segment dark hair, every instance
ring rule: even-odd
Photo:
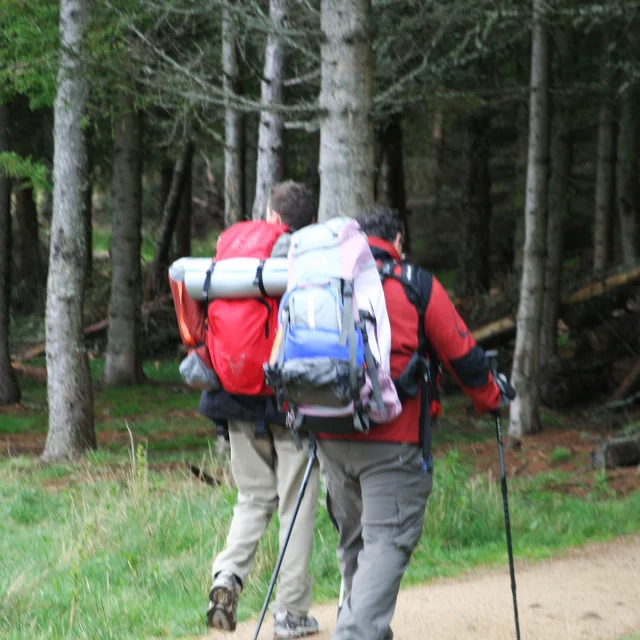
[[[404,224],[397,211],[386,206],[382,205],[376,205],[359,213],[355,217],[361,228],[367,235],[380,238],[389,242],[394,242],[399,232],[403,238],[405,234]]]
[[[312,193],[307,185],[290,180],[274,185],[271,190],[269,200],[269,208],[280,215],[283,223],[287,225],[293,230],[298,230],[313,223],[316,216],[316,210]]]

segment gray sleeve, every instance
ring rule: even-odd
[[[274,245],[272,249],[271,256],[273,258],[278,258],[287,257],[290,245],[291,233],[283,233],[278,239]]]

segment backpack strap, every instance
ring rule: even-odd
[[[356,359],[356,343],[354,309],[354,296],[353,283],[350,281],[344,281],[344,304],[342,322],[342,329],[339,343],[342,347],[348,339],[349,350],[349,363],[350,385],[357,413],[359,407],[360,398],[357,375],[358,371]]]
[[[419,269],[410,263],[400,263],[392,259],[382,260],[379,272],[382,283],[388,278],[396,280],[402,285],[408,300],[416,309],[418,316],[418,340],[417,357],[412,358],[408,366],[416,366],[420,392],[420,441],[423,453],[423,463],[429,471],[433,469],[433,460],[431,452],[432,437],[431,420],[430,412],[432,399],[437,399],[437,374],[440,364],[426,337],[424,322],[430,295],[424,296],[421,286]],[[397,265],[401,266],[400,275],[396,274],[395,269]],[[428,362],[424,357],[424,353],[429,356]]]
[[[360,311],[361,322],[358,327],[361,331],[363,338],[365,361],[371,382],[373,394],[380,413],[384,413],[384,401],[378,376],[375,359],[371,350],[364,320],[368,320],[373,323],[375,322],[374,318],[366,311]]]
[[[264,286],[263,277],[263,271],[265,263],[265,260],[261,260],[257,268],[255,278],[253,284],[258,286],[261,293],[264,297],[268,297],[267,291]]]
[[[213,274],[216,264],[215,260],[212,259],[211,264],[207,270],[205,278],[203,285],[202,294],[202,301],[208,305],[209,301],[209,291],[212,274]]]

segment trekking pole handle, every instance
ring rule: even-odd
[[[497,374],[497,368],[498,350],[496,349],[484,351],[489,363],[489,367],[494,376]]]

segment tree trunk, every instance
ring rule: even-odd
[[[548,186],[549,119],[548,101],[550,48],[547,27],[544,23],[544,0],[533,0],[533,30],[532,37],[528,159],[525,216],[525,239],[523,265],[517,323],[517,332],[512,371],[512,383],[518,394],[510,408],[509,436],[518,439],[523,435],[537,432],[540,428],[539,411],[540,392],[539,383],[539,354],[544,282],[544,272]]]
[[[112,277],[104,379],[107,386],[139,383],[144,378],[141,361],[140,346],[141,266],[140,262],[142,209],[142,128],[141,115],[135,111],[134,102],[129,96],[121,95],[119,101],[120,114],[116,117],[112,183],[113,195],[112,244]]]
[[[282,180],[283,167],[282,162],[283,129],[282,118],[279,113],[263,110],[260,116],[256,185],[252,214],[253,219],[257,220],[264,217],[271,187]],[[261,85],[261,100],[263,104],[278,105],[282,103],[282,82],[284,70],[284,43],[278,34],[270,31],[266,44],[263,79]],[[269,0],[269,12],[272,30],[281,30],[286,20],[287,12],[286,0]]]
[[[380,203],[384,203],[398,212],[405,226],[405,237],[404,248],[406,252],[410,252],[410,240],[408,214],[406,202],[406,194],[404,180],[402,117],[400,112],[390,117],[380,134],[380,141],[382,149],[382,160],[380,170],[380,192],[377,199]]]
[[[174,162],[169,157],[164,157],[160,169],[160,182],[159,205],[158,210],[161,218],[170,191],[173,177]]]
[[[84,272],[86,245],[84,230],[84,202],[83,193],[87,159],[86,146],[83,129],[88,85],[86,71],[82,64],[82,45],[88,12],[86,0],[60,0],[60,43],[57,91],[54,109],[54,186],[49,269],[47,284],[46,320],[46,353],[48,384],[49,428],[42,458],[46,460],[78,458],[86,449],[96,447],[93,414],[93,390],[83,334]]]
[[[9,344],[10,307],[11,293],[11,250],[12,242],[10,201],[11,189],[10,180],[0,173],[0,405],[10,404],[18,402],[21,396],[16,377],[11,364]],[[0,153],[8,150],[9,107],[0,103]]]
[[[175,241],[176,253],[175,258],[186,257],[191,256],[191,227],[193,207],[192,196],[193,168],[191,163],[188,168],[181,200],[180,209],[175,231]]]
[[[627,87],[621,98],[620,111],[620,126],[618,136],[617,181],[616,179],[618,213],[620,224],[620,232],[624,265],[628,267],[634,266],[637,260],[638,225],[637,219],[640,215],[640,188],[638,184],[640,177],[638,169],[638,159],[640,155],[640,119],[638,113],[638,102],[640,95],[637,82]],[[632,54],[640,55],[640,38],[633,33],[633,39],[630,38],[630,47]],[[638,23],[633,26],[638,29]]]
[[[243,159],[244,126],[242,113],[233,107],[231,98],[238,93],[238,82],[239,70],[235,30],[230,12],[227,7],[223,7],[222,33],[223,83],[225,95],[225,227],[244,219],[244,182]]]
[[[84,270],[85,276],[85,282],[87,286],[91,283],[93,274],[93,211],[92,207],[93,187],[93,163],[89,143],[87,146],[87,167],[85,187],[83,196],[84,198],[84,225],[86,249],[86,257]]]
[[[319,163],[321,182],[318,217],[320,221],[343,215],[353,216],[373,204],[374,182],[374,142],[372,118],[372,52],[370,31],[371,11],[371,0],[321,0],[321,25],[323,36],[321,48],[321,75],[320,107],[324,114],[321,124],[321,138]]]
[[[51,224],[53,208],[53,195],[51,190],[45,190],[42,198],[41,205],[40,215],[49,225]],[[43,164],[45,165],[47,172],[47,179],[52,182],[53,170],[53,166],[50,158],[45,158]]]
[[[569,217],[569,188],[572,164],[572,145],[569,114],[570,106],[566,99],[559,95],[556,99],[551,129],[551,174],[549,180],[549,209],[547,225],[547,255],[545,267],[543,314],[540,341],[540,362],[543,367],[557,354],[557,329],[563,261],[564,237],[564,221]],[[558,80],[555,85],[560,86],[560,78],[564,78],[570,70],[572,44],[566,31],[558,30],[556,40],[556,48],[558,56]]]
[[[156,295],[163,269],[168,265],[171,242],[173,236],[188,175],[190,175],[194,148],[194,143],[190,140],[186,145],[174,169],[172,182],[169,194],[165,203],[161,225],[160,237],[157,242],[154,259],[150,268],[145,289],[145,299],[149,300]]]
[[[43,271],[39,237],[39,230],[37,209],[32,188],[19,186],[16,195],[16,217],[18,224],[17,240],[19,273],[17,275],[16,280],[27,284],[27,294],[21,307],[25,312],[33,312],[44,300],[44,284],[41,279]]]
[[[612,233],[612,212],[615,166],[615,124],[616,126],[614,107],[610,93],[607,89],[601,103],[599,116],[596,179],[595,204],[594,247],[594,257],[593,268],[595,277],[602,277],[611,261]],[[606,88],[610,86],[610,72],[604,62],[602,68],[603,83]]]
[[[456,283],[460,288],[459,295],[465,296],[488,291],[490,286],[489,247],[491,208],[491,181],[489,167],[490,148],[489,141],[490,120],[487,113],[480,111],[474,111],[465,118],[464,161],[465,180],[462,206],[461,241],[458,253],[459,262]]]
[[[443,138],[443,112],[439,110],[434,113],[432,140],[433,146],[431,165],[431,184],[432,210],[438,213],[440,204],[440,195],[442,183],[442,171],[444,147]]]
[[[522,276],[525,236],[525,218],[524,213],[525,207],[528,149],[528,117],[527,110],[523,105],[518,111],[518,121],[517,128],[518,134],[517,147],[515,192],[513,196],[513,204],[515,212],[514,239],[513,247],[514,253],[513,270],[519,280]]]

